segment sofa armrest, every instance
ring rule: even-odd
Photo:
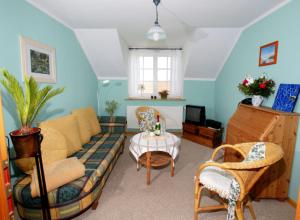
[[[112,116],[114,117],[106,116],[98,116],[98,120],[100,124],[102,133],[125,133],[126,130],[127,120],[125,116]]]

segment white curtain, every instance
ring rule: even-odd
[[[129,60],[128,69],[128,96],[131,97],[137,97],[139,96],[138,91],[138,84],[140,67],[139,62],[139,56],[140,56],[137,50],[130,50],[129,53],[129,57],[128,62]]]
[[[180,50],[172,50],[167,52],[171,53],[170,54],[171,58],[171,87],[170,96],[173,97],[177,97],[182,98],[183,96],[183,77],[182,58],[182,51]]]
[[[140,97],[141,95],[138,88],[140,73],[140,65],[139,61],[140,57],[145,56],[153,56],[154,58],[161,57],[171,57],[171,64],[170,87],[170,91],[169,97],[183,98],[183,78],[182,55],[182,50],[129,50],[128,79],[128,93],[129,97]],[[152,95],[158,95],[157,93]],[[158,73],[153,73],[156,74]]]

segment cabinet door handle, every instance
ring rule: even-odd
[[[9,161],[7,160],[5,160],[1,163],[3,163],[3,169],[7,168],[9,165]]]
[[[9,184],[6,188],[6,193],[8,198],[12,193],[12,189],[10,185]]]

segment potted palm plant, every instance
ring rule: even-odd
[[[41,89],[40,90],[39,85],[33,77],[27,78],[25,75],[24,82],[24,90],[15,77],[6,70],[4,69],[0,69],[3,79],[1,79],[1,83],[11,97],[15,104],[18,117],[21,126],[22,127],[14,131],[10,132],[10,136],[12,140],[16,154],[18,158],[34,156],[38,149],[42,137],[40,134],[41,129],[36,127],[32,127],[32,124],[37,116],[48,101],[53,97],[63,92],[64,88],[53,89],[53,86],[48,85]]]

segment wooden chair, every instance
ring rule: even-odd
[[[271,165],[279,161],[283,156],[282,148],[278,145],[269,142],[265,142],[266,148],[265,155],[265,159],[255,161],[239,162],[222,162],[220,163],[216,162],[216,157],[220,155],[220,150],[227,149],[231,149],[237,152],[245,159],[252,147],[256,143],[247,143],[232,145],[223,145],[215,149],[210,160],[199,166],[195,176],[194,208],[194,220],[198,220],[198,213],[228,209],[228,198],[220,197],[220,190],[230,192],[230,185],[233,178],[237,181],[240,187],[240,193],[236,205],[235,213],[238,220],[244,220],[243,210],[244,206],[248,207],[251,215],[254,220],[256,218],[249,193],[255,184]],[[210,192],[210,193],[219,195],[221,200],[221,205],[200,207],[201,193],[205,187]],[[206,180],[211,181],[211,184],[214,184],[215,190],[210,190],[202,184],[203,180],[208,177]],[[215,169],[222,172],[212,172]]]

